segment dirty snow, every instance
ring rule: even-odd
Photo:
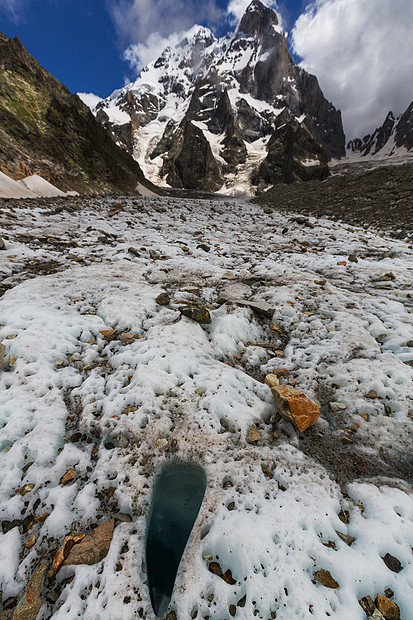
[[[25,198],[48,197],[52,197],[65,196],[65,193],[38,175],[32,175],[18,181],[13,180],[4,173],[0,172],[0,198]]]
[[[37,174],[26,177],[20,181],[17,182],[22,185],[34,193],[37,197],[52,197],[63,196],[66,194]]]
[[[35,197],[35,194],[27,188],[12,179],[4,173],[0,171],[0,197],[5,198],[30,198]]]
[[[44,592],[57,592],[56,604],[45,600],[38,618],[153,619],[145,570],[145,533],[154,478],[164,462],[174,459],[192,460],[204,466],[208,478],[206,495],[179,570],[171,605],[179,618],[229,618],[229,607],[234,604],[237,618],[362,620],[365,616],[357,599],[392,589],[403,620],[410,620],[413,595],[413,505],[411,489],[412,379],[412,250],[407,243],[379,236],[370,231],[321,219],[296,220],[241,201],[197,201],[147,197],[122,199],[123,211],[109,218],[110,199],[56,199],[44,205],[5,205],[0,212],[0,233],[7,247],[0,251],[1,286],[6,292],[0,300],[0,341],[7,347],[0,377],[0,521],[49,514],[25,533],[17,526],[0,535],[0,589],[4,600],[21,595],[40,559],[50,562],[67,533],[90,531],[90,527],[125,512],[132,522],[118,522],[108,556],[97,565],[62,568],[54,582],[48,578]],[[299,434],[286,422],[278,422],[270,390],[263,382],[266,373],[281,367],[290,370],[289,382],[321,404],[321,417],[307,433]],[[274,325],[245,307],[217,302],[224,295],[267,302],[274,306]],[[213,323],[202,326],[180,315],[178,307],[186,302],[209,306]],[[236,583],[233,587],[207,570],[210,559],[231,570]],[[109,328],[138,335],[132,343],[124,346],[118,337],[107,343],[100,332]],[[340,588],[328,589],[313,579],[319,569],[328,569]],[[399,559],[404,569],[396,575],[380,559],[388,552]],[[245,441],[250,424],[256,424],[262,439],[254,446]],[[65,487],[58,482],[70,466],[76,470],[75,480]],[[172,297],[169,306],[159,306],[154,299],[163,291]],[[337,531],[356,537],[350,547],[338,537]],[[328,404],[340,401],[346,408],[334,413]],[[167,451],[155,447],[160,437],[168,441]],[[35,485],[25,496],[15,491],[28,484]],[[25,545],[34,534],[36,544],[29,550]],[[348,511],[348,524],[341,520],[342,511]],[[153,260],[148,250],[156,251],[161,259]],[[373,389],[377,398],[365,397]]]

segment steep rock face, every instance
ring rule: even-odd
[[[413,147],[413,101],[408,107],[405,112],[401,115],[396,127],[395,136],[395,143],[397,148],[403,147],[409,152]]]
[[[182,145],[182,127],[190,123],[201,131],[204,137],[203,148],[209,147],[225,182],[220,191],[233,194],[238,190],[256,191],[251,185],[251,175],[267,157],[267,146],[275,128],[279,127],[277,120],[286,109],[289,119],[302,124],[323,147],[329,158],[339,158],[345,155],[345,142],[340,113],[324,97],[316,79],[294,64],[288,50],[285,34],[278,22],[277,14],[257,0],[252,0],[235,32],[217,40],[208,29],[198,26],[194,27],[183,41],[174,48],[167,48],[158,59],[143,70],[136,81],[98,104],[95,111],[108,128],[112,127],[113,139],[122,144],[138,160],[147,176],[158,183],[168,183],[176,177],[170,175],[169,163]]]
[[[10,39],[0,33],[0,170],[17,180],[32,174],[38,174],[63,190],[76,190],[80,192],[100,192],[116,189],[134,189],[138,181],[146,185],[146,181],[138,164],[126,152],[115,145],[108,133],[95,118],[86,105],[43,68],[26,50],[18,39]]]
[[[349,153],[373,157],[377,155],[379,157],[397,155],[402,155],[409,151],[413,148],[413,101],[403,114],[397,117],[391,112],[389,112],[382,126],[374,131],[373,134],[367,134],[363,139],[357,138],[348,142],[347,149]]]
[[[293,183],[297,181],[324,180],[329,174],[327,152],[314,138],[306,127],[296,121],[292,120],[275,130],[268,144],[268,155],[260,165],[253,177],[253,181],[260,191],[278,183]]]
[[[209,191],[216,191],[222,186],[223,182],[219,168],[213,156],[208,142],[204,136],[201,130],[190,122],[186,122],[179,130],[176,140],[173,147],[170,151],[170,156],[164,165],[165,170],[168,174],[167,179],[168,183],[173,187],[191,189],[199,189]]]

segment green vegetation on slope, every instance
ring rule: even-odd
[[[100,192],[114,190],[133,190],[138,182],[149,186],[137,162],[115,144],[104,128],[98,123],[89,109],[82,101],[42,67],[26,50],[17,38],[9,39],[0,32],[0,169],[14,178],[20,178],[29,174],[37,173],[64,190],[74,189],[80,192]]]

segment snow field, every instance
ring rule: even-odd
[[[153,618],[145,576],[145,532],[154,478],[164,462],[175,458],[194,461],[205,467],[208,482],[204,502],[180,566],[171,606],[180,618],[229,618],[229,605],[235,605],[237,618],[364,619],[358,598],[392,588],[403,620],[409,620],[413,590],[413,505],[409,481],[404,479],[411,435],[411,357],[412,321],[409,313],[412,251],[407,244],[326,220],[312,220],[313,229],[279,214],[265,215],[259,207],[246,203],[124,198],[124,212],[108,219],[109,200],[85,200],[82,211],[52,214],[49,208],[16,208],[17,224],[0,232],[8,237],[0,262],[13,272],[4,281],[24,276],[25,261],[55,259],[65,271],[24,281],[0,298],[0,340],[7,347],[0,378],[0,521],[24,518],[28,514],[50,514],[25,535],[16,527],[0,537],[0,586],[4,599],[21,593],[40,558],[50,558],[52,542],[60,545],[69,531],[81,531],[124,512],[133,520],[117,524],[108,556],[95,566],[64,567],[57,576],[61,596],[54,606],[44,603],[40,618]],[[322,417],[306,435],[298,435],[288,423],[271,420],[276,411],[269,388],[263,382],[266,372],[288,367],[290,382],[322,405]],[[357,456],[381,467],[340,479],[322,455],[323,443],[340,437],[356,421],[348,458]],[[245,307],[216,304],[219,295],[267,301],[276,308],[273,320],[282,332],[271,332],[270,323]],[[45,242],[43,247],[21,235],[46,225],[48,234],[78,245],[69,250],[84,259],[81,266],[70,261],[66,250]],[[211,308],[212,324],[202,326],[180,315],[178,306],[196,301]],[[105,340],[100,331],[107,329],[138,334],[132,344]],[[237,583],[232,586],[207,570],[211,559],[230,571]],[[327,569],[341,587],[330,590],[314,580],[315,571]],[[399,574],[389,571],[380,556],[393,553],[404,566]],[[256,446],[245,441],[250,424],[256,424],[262,438]],[[70,466],[77,472],[73,483],[63,486],[59,481]],[[166,290],[172,299],[168,307],[159,306],[154,299]],[[306,437],[321,441],[321,451],[307,452]],[[347,409],[334,414],[327,401],[343,402]],[[335,531],[357,538],[349,547]],[[260,345],[270,342],[281,351],[281,356]],[[199,288],[200,296],[183,290],[191,283]],[[35,487],[23,496],[15,490],[29,484]],[[347,525],[337,516],[346,509],[350,513]],[[156,250],[164,259],[152,260],[147,250]],[[31,550],[24,546],[34,533],[37,541]],[[197,247],[201,239],[211,247],[209,253]],[[6,368],[9,355],[17,358],[13,368]],[[391,270],[395,281],[379,280]],[[168,450],[159,447],[159,438],[168,441]],[[348,262],[348,254],[357,254],[358,263]],[[372,389],[379,398],[364,397]],[[74,432],[83,437],[72,442]]]

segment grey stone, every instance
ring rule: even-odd
[[[362,608],[366,614],[367,616],[371,616],[374,612],[375,608],[375,605],[373,599],[368,595],[359,600],[359,603]]]
[[[403,567],[399,560],[395,557],[388,553],[383,557],[382,558],[387,567],[392,571],[398,573],[403,569]]]
[[[331,411],[336,412],[343,411],[347,409],[347,407],[344,403],[336,402],[330,402],[329,405]]]
[[[4,344],[2,343],[0,343],[0,367],[2,366],[6,352],[6,348]]]
[[[124,449],[128,447],[129,446],[129,442],[128,438],[123,435],[119,438],[118,442],[117,447],[121,449]]]
[[[227,303],[232,303],[238,305],[248,307],[255,312],[264,316],[268,318],[272,318],[274,314],[275,310],[271,305],[263,301],[261,302],[256,302],[247,300],[239,299],[234,299],[226,296],[222,296],[217,302],[222,304]]]

